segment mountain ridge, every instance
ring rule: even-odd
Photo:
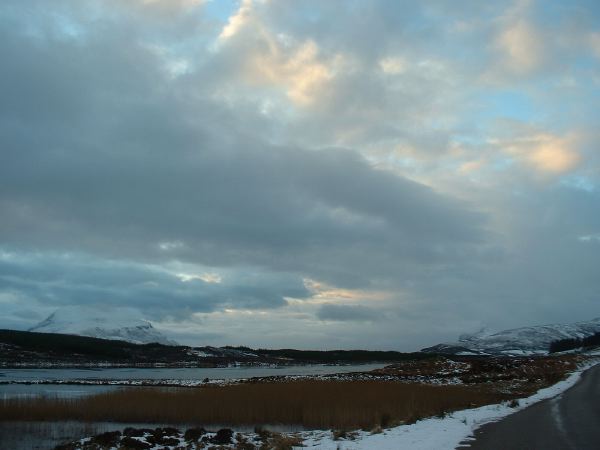
[[[100,310],[96,308],[81,307],[59,308],[36,325],[26,331],[36,332],[68,334],[114,340],[122,340],[137,344],[159,343],[165,345],[178,345],[178,343],[166,337],[159,331],[155,329],[149,321],[139,318],[138,312],[125,308],[119,308]]]
[[[510,329],[492,333],[484,329],[472,334],[462,334],[456,342],[442,343],[422,349],[421,352],[432,353],[440,353],[460,355],[524,355],[547,354],[551,343],[558,340],[565,339],[583,338],[600,331],[600,317],[588,321],[584,321],[568,324],[552,324]]]

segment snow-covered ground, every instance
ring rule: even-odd
[[[354,440],[334,440],[331,432],[327,431],[311,432],[302,433],[307,447],[316,447],[323,450],[356,449],[401,450],[405,449],[416,450],[435,450],[454,449],[463,441],[471,437],[476,429],[487,423],[499,420],[544,399],[551,398],[563,392],[572,386],[580,379],[581,373],[596,364],[600,363],[600,359],[586,363],[566,379],[552,386],[540,390],[535,394],[527,398],[519,400],[518,406],[512,408],[506,403],[458,411],[450,414],[443,418],[432,418],[421,420],[413,424],[401,426],[385,430],[377,435],[366,432],[357,432]]]

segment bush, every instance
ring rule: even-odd
[[[91,441],[92,443],[108,447],[117,446],[121,436],[121,431],[115,431],[113,432],[107,432],[94,436]]]
[[[123,430],[123,434],[124,436],[135,437],[142,437],[146,434],[152,434],[153,430],[145,428],[138,429],[136,428],[128,427]]]
[[[196,441],[206,434],[206,430],[203,428],[198,427],[194,428],[191,428],[186,431],[184,435],[184,439],[187,441]]]
[[[120,448],[124,450],[146,450],[151,449],[152,445],[145,442],[140,441],[132,437],[126,436],[121,440],[121,444]]]
[[[333,440],[337,440],[344,439],[347,437],[347,432],[344,430],[332,430],[332,434]]]
[[[147,441],[155,445],[167,446],[170,445],[170,446],[179,444],[179,440],[172,437],[172,436],[181,434],[178,429],[174,428],[166,427],[168,428],[158,428],[152,431],[150,436],[146,438]]]
[[[274,450],[292,450],[294,447],[303,446],[303,442],[300,438],[293,436],[289,436],[278,433],[271,433],[271,436],[268,441],[261,446],[261,450],[265,449]]]
[[[212,443],[220,445],[228,444],[232,443],[233,431],[230,429],[219,429],[216,434],[211,440]]]

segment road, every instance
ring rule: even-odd
[[[475,440],[463,442],[458,449],[481,450],[575,450],[600,449],[600,365],[585,372],[577,384],[557,397],[533,405],[498,422],[485,425],[475,432]]]

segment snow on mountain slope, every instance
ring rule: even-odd
[[[590,321],[567,324],[558,324],[518,328],[492,333],[484,329],[476,333],[461,335],[456,343],[445,343],[423,349],[424,352],[433,352],[459,354],[526,355],[547,353],[550,343],[557,340],[569,338],[580,338],[588,336],[600,331],[600,317]]]
[[[177,343],[170,340],[154,328],[150,322],[139,318],[139,313],[134,310],[125,308],[103,309],[83,307],[71,307],[58,309],[44,320],[28,330],[38,332],[71,334],[94,337],[105,339],[122,340],[138,344],[157,343],[168,345],[177,345]]]

